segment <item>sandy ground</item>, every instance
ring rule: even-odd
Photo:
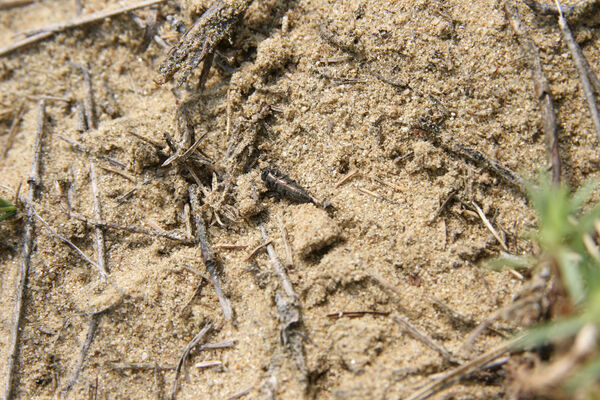
[[[142,52],[143,33],[126,14],[82,29],[68,30],[32,46],[0,58],[0,150],[7,148],[10,127],[22,102],[25,110],[5,158],[0,154],[0,196],[11,199],[20,184],[24,195],[33,156],[39,96],[54,96],[68,100],[47,100],[39,195],[35,202],[36,210],[54,229],[96,261],[95,228],[67,216],[66,208],[93,219],[90,165],[95,162],[104,221],[186,234],[189,171],[174,164],[160,167],[171,153],[163,132],[181,140],[177,111],[184,98],[196,138],[206,135],[198,150],[222,172],[230,144],[247,143],[251,148],[243,164],[232,169],[232,192],[218,203],[223,186],[206,168],[197,168],[208,238],[219,258],[218,276],[233,310],[233,321],[225,320],[197,245],[106,228],[106,257],[111,280],[125,295],[120,303],[97,318],[98,326],[75,384],[68,391],[94,312],[111,305],[121,297],[118,290],[99,275],[97,270],[37,222],[15,378],[16,398],[169,398],[177,364],[185,346],[209,323],[213,326],[201,343],[236,340],[232,348],[193,350],[179,379],[178,399],[224,399],[248,389],[243,398],[392,399],[405,398],[430,377],[453,365],[394,322],[393,316],[403,317],[462,362],[502,342],[500,335],[482,334],[470,356],[462,347],[468,332],[510,301],[527,285],[512,273],[484,269],[483,262],[503,250],[474,211],[474,201],[505,238],[510,254],[525,254],[533,250],[524,233],[536,223],[524,195],[494,175],[426,141],[418,127],[436,123],[445,139],[477,149],[528,179],[547,166],[541,117],[528,64],[505,17],[500,0],[399,1],[255,0],[241,23],[220,46],[203,94],[194,95],[198,72],[175,97],[172,83],[156,85],[157,71],[167,52],[153,42]],[[540,49],[560,121],[560,147],[566,182],[575,187],[596,176],[600,160],[595,136],[572,62],[553,19],[535,18],[526,7],[518,7]],[[25,222],[25,217],[0,225],[0,373],[5,377]],[[302,321],[293,327],[300,354],[283,345],[276,297],[283,290],[264,249],[249,260],[250,251],[262,243],[259,223],[263,223],[298,295]],[[74,0],[41,0],[24,7],[0,11],[0,47],[13,42],[15,33],[76,17]],[[508,369],[502,368],[449,387],[434,398],[480,399],[505,398]],[[274,165],[316,197],[332,204],[327,210],[268,194],[259,171]],[[161,35],[173,45],[180,34],[163,19],[170,13],[187,25],[211,4],[208,0],[158,6]],[[82,72],[74,63],[89,67],[99,127],[78,132],[76,103],[86,97]],[[597,66],[599,34],[595,27],[581,24],[574,31],[592,65]],[[83,1],[83,14],[121,6],[117,1]],[[495,328],[508,335],[525,321],[496,322]],[[344,311],[378,311],[355,318],[327,316]],[[79,152],[58,136],[80,142],[90,154]],[[266,104],[271,110],[261,122],[251,122]],[[452,192],[457,196],[438,216],[436,211]],[[216,368],[198,368],[197,363],[218,360]],[[339,180],[356,169],[359,173],[337,187]],[[148,9],[135,12],[142,20],[153,14]],[[282,227],[288,232],[291,252],[287,252]],[[247,246],[238,250],[218,247],[225,244]]]

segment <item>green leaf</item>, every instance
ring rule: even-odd
[[[0,199],[0,221],[2,221],[12,217],[16,215],[17,211],[17,209],[13,204],[8,201],[1,198]]]
[[[542,345],[547,343],[557,341],[574,335],[588,322],[582,315],[558,321],[554,321],[531,329],[524,333],[522,337],[518,339],[514,346],[517,349],[523,350],[541,346]]]

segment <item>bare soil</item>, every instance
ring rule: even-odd
[[[47,99],[40,194],[34,203],[37,211],[55,230],[96,260],[94,227],[69,217],[65,209],[93,219],[90,162],[96,162],[104,221],[187,234],[188,187],[195,180],[183,166],[160,166],[172,153],[165,141],[164,131],[181,141],[178,107],[185,102],[196,137],[207,134],[198,149],[217,169],[197,168],[208,238],[219,258],[218,275],[234,313],[232,322],[225,319],[196,244],[105,228],[107,261],[111,279],[126,294],[120,303],[99,317],[99,325],[72,390],[65,390],[75,370],[93,313],[118,301],[120,294],[98,271],[37,221],[15,377],[16,398],[165,398],[170,396],[177,364],[185,346],[209,321],[214,326],[201,343],[236,339],[233,348],[193,351],[179,380],[178,399],[224,399],[248,389],[243,398],[404,399],[431,376],[453,366],[438,353],[403,330],[391,317],[399,314],[463,362],[504,341],[503,337],[486,331],[469,354],[462,347],[467,334],[479,323],[513,300],[528,283],[507,271],[492,271],[483,264],[503,250],[474,210],[474,201],[504,238],[511,254],[528,254],[534,250],[525,233],[535,226],[535,216],[523,193],[490,172],[440,148],[421,135],[424,122],[449,141],[476,149],[529,180],[548,165],[539,107],[530,69],[498,0],[403,0],[397,1],[255,0],[228,40],[222,41],[203,93],[196,91],[199,70],[185,88],[156,84],[157,71],[167,52],[154,42],[141,51],[144,35],[127,14],[64,32],[0,58],[0,151],[9,146],[9,130],[22,101],[25,111],[12,145],[0,162],[0,196],[12,200],[19,185],[24,195],[34,151],[38,97],[47,95],[66,99]],[[575,187],[598,176],[598,145],[573,64],[554,19],[537,17],[520,4],[519,10],[540,50],[560,122],[560,148],[566,182]],[[5,378],[26,218],[22,217],[0,225],[0,373]],[[276,297],[282,286],[264,249],[247,257],[262,241],[259,223],[263,223],[298,295],[302,321],[293,327],[304,348],[298,355],[283,344]],[[0,48],[13,42],[16,33],[76,17],[74,0],[39,0],[28,6],[0,10]],[[505,398],[511,370],[502,366],[484,377],[467,379],[440,392],[435,398],[480,399]],[[269,194],[259,175],[262,169],[273,166],[298,182],[314,197],[332,203],[326,210]],[[163,17],[173,14],[188,27],[212,2],[187,0],[159,6],[159,33],[172,45],[181,36]],[[86,98],[81,70],[72,63],[89,67],[99,127],[78,132],[76,102]],[[219,172],[227,168],[228,146],[246,140],[250,147],[246,165],[235,170],[231,193],[220,202]],[[600,56],[598,27],[580,22],[573,30],[594,69]],[[83,1],[83,14],[122,6],[118,1]],[[532,321],[519,319],[495,322],[495,330],[506,334]],[[253,126],[249,123],[266,104],[272,108],[267,117]],[[90,153],[79,152],[58,136],[80,142]],[[330,315],[347,311],[378,311],[357,317]],[[197,368],[203,361],[220,361],[220,367]],[[290,252],[286,250],[281,227],[288,231]],[[338,186],[340,179],[356,169],[359,173]],[[153,13],[147,9],[135,11],[144,20]],[[452,192],[455,200],[436,213]],[[131,364],[147,366],[142,369],[118,369]],[[124,169],[106,161],[109,157],[124,165]],[[246,245],[239,250],[219,245]]]

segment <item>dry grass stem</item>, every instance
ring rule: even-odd
[[[188,356],[192,349],[198,345],[199,343],[212,327],[212,325],[210,322],[205,324],[201,331],[192,339],[185,348],[183,352],[175,369],[175,375],[172,388],[171,395],[171,400],[175,400],[178,387],[178,379],[182,369]]]

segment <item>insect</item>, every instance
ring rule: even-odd
[[[322,205],[316,198],[311,195],[295,181],[277,170],[273,168],[265,168],[261,174],[261,178],[269,189],[277,193],[281,196],[299,203],[306,203],[311,202],[318,206]]]

